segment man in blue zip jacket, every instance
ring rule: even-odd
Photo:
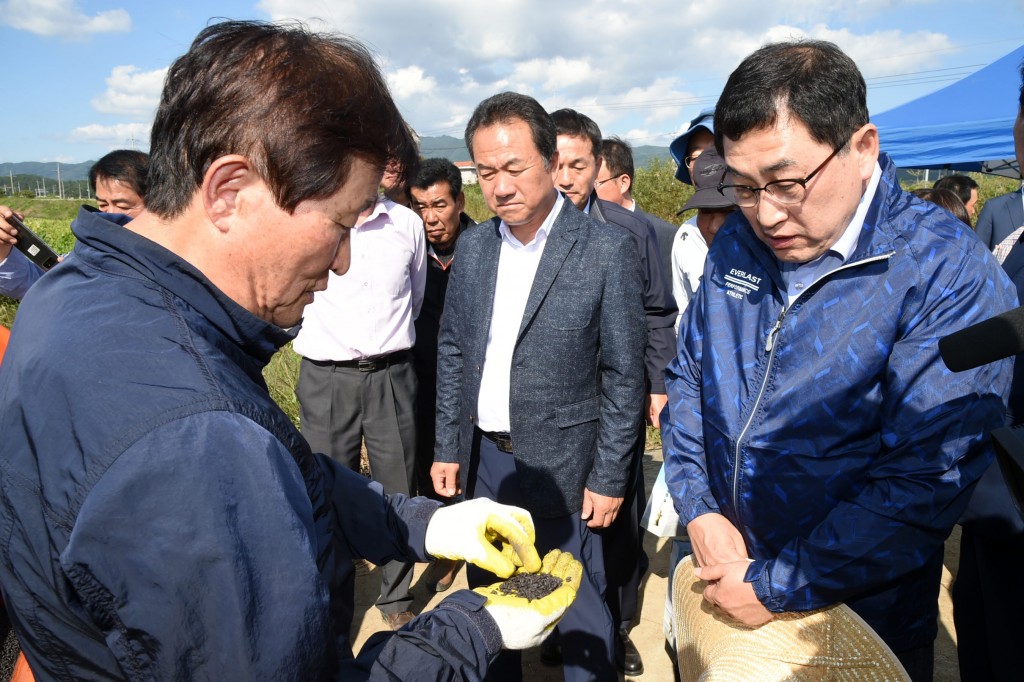
[[[74,226],[78,242],[73,254],[27,292],[0,373],[0,581],[7,610],[36,680],[181,679],[242,680],[482,679],[501,649],[537,645],[572,600],[581,569],[578,562],[536,557],[534,525],[527,512],[481,500],[444,507],[430,499],[383,495],[381,487],[312,450],[269,395],[261,373],[273,354],[296,335],[304,307],[327,285],[329,270],[342,275],[350,265],[349,232],[360,212],[374,204],[386,158],[395,158],[411,168],[416,147],[371,56],[359,43],[298,28],[251,22],[223,22],[204,29],[186,54],[171,65],[153,127],[147,209],[124,228],[83,210]],[[539,601],[460,590],[398,631],[374,635],[354,657],[351,641],[354,559],[425,561],[432,557],[468,560],[506,578],[519,564],[575,578]],[[512,555],[490,545],[503,537]]]
[[[719,190],[741,210],[722,227],[709,252],[701,286],[680,327],[679,354],[667,370],[670,418],[664,429],[667,481],[694,548],[706,599],[725,614],[749,626],[762,625],[779,612],[811,610],[843,601],[861,615],[897,654],[915,682],[931,679],[943,543],[993,456],[987,433],[1002,424],[1010,375],[1009,361],[953,375],[938,358],[939,337],[1016,306],[1016,292],[985,246],[963,225],[941,210],[918,201],[899,187],[892,162],[879,152],[878,130],[868,121],[865,81],[854,63],[832,43],[811,41],[768,45],[748,56],[730,77],[715,110],[716,145],[729,167]]]

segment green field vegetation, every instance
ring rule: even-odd
[[[681,216],[675,215],[692,194],[692,187],[683,185],[674,179],[674,165],[667,161],[655,159],[647,166],[637,171],[635,197],[645,210],[673,224],[678,224],[691,216],[692,212]],[[27,225],[61,253],[72,251],[75,239],[68,226],[77,214],[80,201],[43,198],[10,197],[2,200],[17,212],[23,214]],[[299,408],[294,389],[298,379],[299,357],[289,345],[276,354],[263,373],[271,395],[295,423],[299,423]],[[1020,186],[1020,181],[1008,178],[971,174],[980,184],[978,211],[986,200],[1014,190]],[[479,222],[491,217],[478,185],[465,186],[466,199],[466,213]],[[0,295],[0,324],[11,327],[17,310],[17,302]],[[654,429],[648,429],[648,448],[660,447],[660,435]],[[911,189],[931,185],[922,181],[906,185]]]

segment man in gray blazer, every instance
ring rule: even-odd
[[[539,552],[557,547],[576,555],[586,569],[575,603],[560,623],[565,680],[617,679],[612,657],[615,627],[603,597],[605,585],[601,531],[616,518],[629,481],[631,457],[644,400],[644,355],[646,331],[639,259],[631,236],[623,230],[599,223],[580,212],[555,190],[552,171],[557,164],[555,127],[543,108],[531,97],[503,92],[479,104],[466,130],[466,144],[475,163],[483,195],[497,217],[466,231],[459,239],[460,258],[453,268],[440,330],[438,358],[437,442],[431,474],[436,491],[443,496],[485,497],[526,507],[534,517]],[[504,652],[490,670],[516,680],[521,674],[517,652]],[[469,569],[470,584],[483,584],[494,578]]]

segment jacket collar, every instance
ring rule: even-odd
[[[298,331],[298,326],[285,330],[259,318],[225,295],[198,270],[172,252],[136,233],[104,218],[102,214],[81,210],[71,227],[78,241],[72,255],[88,265],[120,276],[148,280],[194,309],[225,337],[258,362],[265,365],[279,348],[294,338]]]

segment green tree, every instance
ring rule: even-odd
[[[679,225],[683,220],[676,214],[693,194],[693,188],[678,181],[674,176],[676,167],[670,160],[655,158],[647,166],[636,170],[632,195],[643,210],[659,217],[673,225]]]

